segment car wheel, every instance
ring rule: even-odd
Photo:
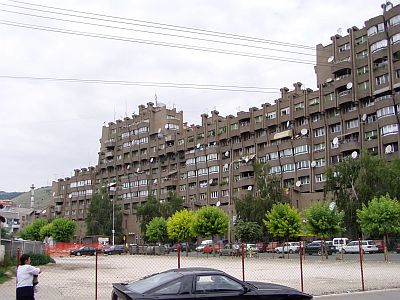
[[[81,254],[82,253],[78,252],[77,251],[76,256],[80,256]]]
[[[321,254],[322,256],[322,254],[321,250],[318,250],[317,254],[320,256]]]
[[[294,252],[291,248],[289,251],[290,254],[293,254]]]
[[[346,254],[346,250],[342,249],[341,253],[342,252],[344,254]]]

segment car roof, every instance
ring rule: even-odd
[[[175,273],[187,274],[189,273],[193,275],[216,274],[215,273],[223,274],[227,274],[226,273],[220,270],[215,269],[211,268],[201,267],[194,267],[190,268],[184,268],[167,270],[167,271],[161,273],[177,272]]]

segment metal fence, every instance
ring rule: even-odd
[[[11,257],[16,257],[18,253],[18,248],[23,253],[31,253],[40,254],[47,253],[46,248],[44,243],[39,241],[19,240],[15,240],[1,239],[1,245],[5,245],[5,255]]]
[[[57,263],[41,266],[42,273],[39,277],[39,291],[36,299],[97,299],[102,300],[111,299],[112,283],[134,280],[150,274],[174,268],[197,267],[209,267],[222,270],[238,278],[248,281],[260,281],[271,282],[286,285],[314,295],[400,287],[400,255],[393,251],[389,252],[389,262],[385,262],[383,253],[371,254],[342,254],[335,253],[326,257],[318,255],[305,255],[301,252],[287,255],[272,253],[249,253],[242,248],[240,255],[221,256],[217,253],[204,254],[199,252],[167,252],[156,246],[134,245],[127,249],[127,253],[120,255],[106,255],[99,251],[93,256],[80,256],[58,255],[53,256]],[[15,297],[15,282],[9,282],[0,285],[0,294],[5,295],[5,299],[11,299]]]

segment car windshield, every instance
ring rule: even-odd
[[[147,277],[145,277],[137,281],[129,283],[126,287],[130,290],[137,293],[145,293],[169,281],[171,281],[182,276],[181,274],[174,272],[170,272],[166,273],[161,273],[157,274]]]

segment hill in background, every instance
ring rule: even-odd
[[[34,190],[34,199],[35,201],[34,208],[40,210],[46,209],[50,202],[52,198],[52,188],[50,187],[43,187]],[[26,208],[30,208],[30,191],[21,194],[11,200],[15,203],[20,207]]]
[[[0,200],[10,200],[24,193],[22,192],[10,192],[0,191]]]

